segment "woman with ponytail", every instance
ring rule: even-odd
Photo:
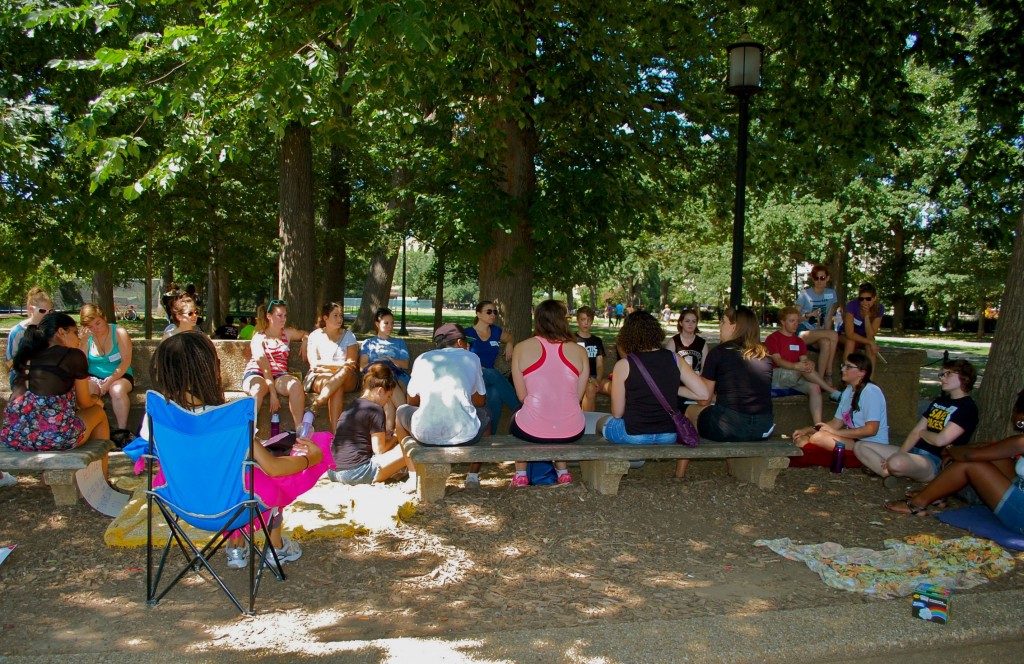
[[[89,391],[89,365],[85,353],[79,349],[78,327],[73,318],[64,313],[48,312],[35,327],[29,329],[13,361],[14,387],[0,427],[0,442],[12,449],[31,452],[68,450],[94,439],[108,439],[110,435],[109,425],[100,398]]]
[[[863,466],[853,452],[858,441],[889,445],[886,404],[884,395],[879,387],[871,381],[872,363],[867,355],[860,353],[852,353],[841,366],[842,378],[846,385],[833,419],[829,423],[820,422],[811,427],[796,430],[793,434],[793,442],[803,449],[804,456],[790,458],[790,467],[825,466],[831,465],[832,453],[837,443],[843,443],[851,453],[844,455],[844,464],[847,468]]]

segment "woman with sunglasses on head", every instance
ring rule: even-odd
[[[127,429],[130,406],[130,394],[134,387],[134,375],[131,367],[132,353],[132,341],[126,329],[116,324],[109,324],[104,313],[95,303],[87,303],[80,308],[80,336],[84,336],[80,347],[89,360],[90,390],[101,397],[109,394],[117,426],[111,431],[110,439],[121,448],[134,438],[135,434]]]
[[[1024,534],[1024,456],[1024,405],[1024,390],[1016,396],[1012,417],[1014,434],[998,442],[945,448],[944,452],[953,463],[946,466],[939,475],[920,491],[905,500],[885,502],[885,508],[890,512],[923,516],[929,515],[929,506],[967,487],[971,486],[1000,522],[1015,533]]]
[[[884,308],[878,301],[876,288],[871,283],[867,282],[861,284],[858,290],[858,297],[847,304],[844,310],[844,318],[843,331],[845,339],[844,359],[857,350],[862,350],[870,358],[873,367],[877,362],[879,349],[874,339],[880,328],[884,312]]]
[[[96,395],[90,392],[89,363],[85,355],[79,348],[78,328],[73,318],[64,313],[49,312],[25,334],[24,340],[14,358],[15,385],[0,428],[0,442],[12,449],[31,452],[68,450],[94,439],[109,439],[109,426],[102,402]]]
[[[685,414],[694,424],[702,438],[719,441],[748,441],[768,438],[774,429],[771,395],[773,365],[766,348],[760,341],[760,329],[755,314],[748,307],[726,308],[719,325],[721,343],[709,352],[703,362],[701,378],[709,394],[715,396],[715,403],[708,405],[690,405]],[[682,478],[685,474],[689,461],[681,458],[677,463],[675,477]]]
[[[52,299],[42,288],[35,286],[29,290],[26,300],[27,318],[15,324],[10,331],[7,339],[5,361],[9,369],[13,367],[13,360],[22,343],[29,326],[38,326],[42,319],[53,307]],[[10,375],[10,383],[13,388],[15,375],[12,371]]]
[[[863,464],[882,477],[907,477],[919,482],[929,482],[937,476],[942,466],[944,450],[969,443],[979,420],[978,409],[970,394],[976,378],[976,370],[967,360],[945,360],[939,379],[943,394],[929,405],[924,415],[907,437],[901,447],[865,442],[857,445],[855,449],[856,456]]]
[[[825,287],[831,277],[828,270],[824,265],[815,264],[810,272],[811,286],[800,291],[797,298],[796,305],[800,312],[800,322],[797,335],[809,346],[817,346],[819,352],[817,366],[817,374],[827,382],[832,383],[832,369],[839,340],[837,332],[829,328],[838,304],[838,298],[834,289]]]
[[[464,330],[472,352],[480,357],[486,392],[487,407],[491,416],[491,435],[496,433],[504,404],[513,412],[522,406],[516,395],[516,390],[505,376],[495,368],[495,363],[500,351],[500,344],[505,344],[504,354],[506,361],[511,361],[514,347],[514,338],[495,323],[497,312],[496,305],[491,301],[484,300],[477,304],[474,324]],[[475,472],[472,466],[480,466],[472,463],[470,472]]]
[[[164,339],[181,332],[196,330],[203,332],[197,327],[198,317],[198,309],[194,300],[188,294],[183,294],[176,297],[169,305],[169,316],[172,322],[164,331],[162,337]]]
[[[336,427],[344,406],[344,394],[355,390],[358,382],[358,370],[359,344],[352,332],[344,327],[343,306],[336,302],[328,302],[322,308],[316,329],[310,334],[305,354],[310,367],[305,379],[305,390],[317,395],[312,405],[314,411],[327,404],[330,424],[332,430]]]
[[[256,330],[250,343],[251,357],[243,371],[242,390],[256,399],[257,413],[265,397],[269,394],[271,414],[280,410],[279,395],[287,397],[293,425],[297,428],[302,419],[305,402],[302,384],[287,371],[290,352],[290,341],[305,341],[309,337],[305,331],[287,326],[287,306],[283,300],[274,299],[265,307],[261,305],[257,308]]]
[[[803,450],[804,456],[790,458],[790,467],[830,466],[836,443],[843,443],[851,453],[844,455],[844,466],[848,468],[862,467],[857,457],[855,445],[864,442],[889,445],[886,402],[884,395],[879,387],[870,380],[872,365],[870,358],[861,353],[852,353],[841,366],[842,378],[846,386],[842,394],[833,419],[828,423],[820,422],[811,427],[796,430],[793,434],[793,442]]]

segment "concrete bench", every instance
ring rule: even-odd
[[[0,448],[0,470],[10,471],[15,474],[19,471],[42,471],[44,481],[50,488],[57,506],[73,505],[78,502],[79,492],[76,477],[77,472],[87,468],[93,463],[98,461],[105,470],[109,452],[114,449],[114,444],[108,440],[94,440],[72,450],[40,452],[27,452]]]
[[[590,434],[571,444],[549,445],[529,443],[510,436],[488,436],[475,445],[451,447],[424,446],[409,436],[401,444],[416,467],[418,478],[418,499],[426,503],[443,499],[452,464],[478,462],[538,461],[580,461],[582,481],[591,490],[603,495],[616,495],[621,477],[628,471],[630,459],[727,459],[729,473],[741,481],[752,483],[764,489],[773,488],[778,472],[789,465],[788,457],[802,456],[801,450],[787,440],[775,439],[760,441],[726,443],[704,440],[697,447],[689,448],[682,445],[617,445],[609,443],[601,436]]]

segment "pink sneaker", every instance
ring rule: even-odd
[[[568,484],[572,482],[572,478],[569,472],[566,472],[558,476],[557,481],[558,484]]]
[[[524,474],[515,474],[510,484],[510,488],[516,488],[525,487],[529,486],[529,482],[528,477]]]

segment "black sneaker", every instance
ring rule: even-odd
[[[130,443],[137,437],[134,433],[127,429],[114,429],[110,435],[110,439],[119,450],[123,448]]]

